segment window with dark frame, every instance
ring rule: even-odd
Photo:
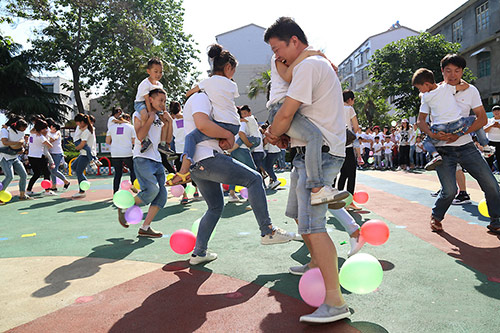
[[[488,76],[491,74],[491,69],[490,52],[483,52],[478,55],[478,77],[480,78]]]
[[[489,12],[488,7],[489,9],[488,1],[487,1],[477,7],[476,8],[476,31],[477,33],[483,30],[486,30],[489,26]]]
[[[452,28],[452,41],[455,43],[460,43],[463,39],[463,22],[461,17],[460,19],[459,19],[453,23]]]

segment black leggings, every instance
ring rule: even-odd
[[[399,164],[408,166],[409,164],[409,160],[410,146],[408,145],[403,145],[399,147],[400,151],[399,152]]]
[[[40,177],[43,174],[45,180],[50,180],[50,175],[51,175],[50,171],[48,167],[48,162],[46,157],[42,156],[41,158],[29,157],[28,156],[30,164],[33,171],[33,175],[30,180],[28,184],[27,191],[32,191],[33,186],[35,183]]]
[[[129,169],[130,175],[130,181],[133,183],[136,178],[133,163],[133,158],[131,157],[116,158],[112,157],[111,160],[111,165],[114,169],[113,192],[117,192],[120,188],[121,180],[123,173],[123,164]]]
[[[345,185],[347,179],[347,191],[354,195],[355,188],[356,172],[357,167],[356,160],[353,147],[348,147],[350,148],[346,148],[346,156],[342,167],[340,171],[340,175],[338,181],[338,189],[343,191]]]

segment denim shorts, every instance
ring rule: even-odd
[[[145,101],[134,101],[134,110],[139,113],[142,109],[146,109],[146,105]]]
[[[306,171],[304,158],[304,154],[297,154],[293,161],[294,167],[290,176],[290,190],[285,215],[294,219],[298,219],[298,230],[299,234],[304,234],[321,233],[326,232],[326,213],[328,208],[327,204],[311,206],[310,202],[311,190],[306,188]],[[328,153],[322,153],[322,168],[324,177],[332,183],[340,171],[344,161],[344,157],[334,156]]]
[[[167,200],[167,192],[165,186],[165,182],[166,180],[164,168],[162,163],[149,159],[140,157],[136,157],[134,160],[134,170],[141,189],[137,196],[140,198],[144,205],[148,205],[149,204],[163,208]]]

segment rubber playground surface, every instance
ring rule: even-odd
[[[294,241],[283,245],[260,246],[260,234],[252,211],[247,210],[248,203],[227,204],[209,246],[220,258],[203,266],[190,267],[187,262],[189,255],[177,255],[169,247],[169,235],[181,228],[188,229],[205,212],[206,204],[202,199],[180,206],[179,198],[169,197],[166,207],[160,211],[152,226],[165,234],[161,239],[137,238],[138,224],[124,230],[118,223],[111,199],[112,177],[97,177],[90,179],[91,187],[85,200],[70,200],[77,189],[75,178],[69,190],[54,197],[38,197],[33,201],[17,201],[17,197],[0,209],[0,331],[23,332],[361,332],[498,332],[500,325],[500,236],[487,233],[488,220],[478,214],[477,203],[484,197],[476,182],[468,176],[468,190],[474,204],[451,207],[443,223],[444,233],[431,233],[429,226],[430,211],[435,199],[428,194],[440,187],[434,172],[421,173],[361,171],[357,173],[357,190],[366,190],[371,195],[363,210],[351,213],[359,223],[376,218],[387,222],[391,233],[388,242],[380,246],[365,245],[361,252],[372,254],[381,262],[384,272],[382,284],[374,293],[359,295],[342,290],[352,313],[351,318],[327,325],[308,325],[299,323],[299,317],[315,310],[301,300],[298,289],[299,277],[288,274],[288,267],[308,262],[308,251],[302,242]],[[268,191],[268,202],[273,224],[290,231],[296,231],[295,223],[284,216],[288,190],[286,185],[277,191]],[[340,245],[349,238],[337,220],[328,214],[328,231],[337,247],[340,267],[346,258],[350,245]],[[13,195],[17,195],[17,181],[8,187]],[[289,173],[280,173],[278,177],[288,179]],[[40,181],[34,191],[41,191]]]

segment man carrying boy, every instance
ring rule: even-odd
[[[442,221],[457,192],[456,178],[455,176],[457,164],[462,165],[478,182],[485,195],[491,221],[487,228],[492,232],[500,234],[500,188],[488,165],[474,144],[470,135],[457,136],[457,135],[443,132],[433,133],[425,121],[431,109],[425,102],[421,106],[417,124],[424,133],[441,141],[436,144],[437,150],[442,157],[443,161],[436,169],[442,188],[434,205],[430,221],[431,230],[437,232],[443,230]],[[471,84],[468,90],[455,93],[455,99],[461,110],[461,117],[468,117],[471,109],[476,114],[476,119],[464,134],[468,134],[482,128],[487,122],[487,117],[478,90]],[[460,83],[466,64],[465,58],[455,54],[450,54],[441,59],[441,68],[444,80],[447,84],[455,86]]]
[[[333,180],[337,175],[343,163],[345,154],[345,119],[342,92],[339,80],[330,63],[321,56],[312,56],[302,61],[294,70],[293,77],[283,104],[277,113],[272,124],[266,133],[271,143],[283,146],[284,140],[282,136],[288,129],[296,112],[310,119],[320,130],[323,136],[322,159],[322,167],[324,178]],[[319,267],[325,282],[326,292],[325,302],[314,313],[300,317],[300,321],[319,323],[333,322],[351,315],[342,295],[339,286],[336,248],[326,230],[326,215],[328,204],[323,204],[312,206],[310,200],[311,190],[306,188],[306,170],[304,160],[304,143],[292,138],[291,143],[292,147],[297,147],[298,152],[293,161],[294,168],[291,174],[290,194],[286,211],[287,216],[298,220],[299,231],[311,254],[311,267]],[[305,34],[292,18],[282,17],[266,30],[264,39],[271,47],[277,59],[291,63],[309,46]]]

